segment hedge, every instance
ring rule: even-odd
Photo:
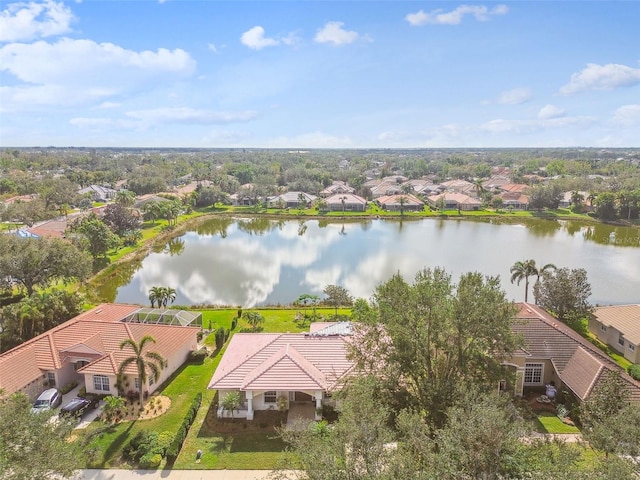
[[[200,407],[202,402],[202,393],[198,392],[191,404],[186,414],[180,427],[176,433],[174,438],[167,450],[167,457],[175,460],[177,457],[184,441]]]
[[[633,378],[637,380],[640,380],[640,364],[632,364],[627,367],[627,371],[629,375]]]

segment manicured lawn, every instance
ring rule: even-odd
[[[535,429],[541,433],[562,434],[567,434],[580,433],[580,430],[575,426],[566,424],[554,414],[550,412],[539,412],[537,415]]]

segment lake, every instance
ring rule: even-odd
[[[343,285],[355,297],[369,298],[377,286],[398,271],[409,281],[424,267],[443,267],[456,279],[464,272],[477,271],[487,275],[499,275],[509,298],[521,302],[524,298],[524,282],[519,286],[509,283],[509,268],[518,260],[534,259],[539,266],[553,262],[557,267],[586,268],[592,288],[591,303],[596,304],[640,303],[640,229],[554,220],[528,220],[521,223],[496,220],[456,220],[450,219],[327,221],[323,220],[279,221],[259,217],[250,219],[213,218],[157,248],[139,263],[121,267],[116,278],[100,289],[99,296],[106,302],[148,304],[148,290],[154,286],[170,286],[177,290],[176,305],[224,305],[249,307],[266,305],[289,304],[305,293],[322,296],[322,289],[329,284]]]

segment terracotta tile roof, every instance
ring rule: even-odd
[[[381,205],[400,205],[400,199],[404,198],[407,206],[414,205],[425,205],[422,201],[413,195],[409,194],[398,194],[394,195],[389,195],[378,197],[377,202]]]
[[[590,394],[595,384],[599,378],[604,368],[604,364],[590,354],[582,347],[578,347],[562,372],[561,379],[579,398],[584,399]]]
[[[290,344],[286,344],[282,348],[266,361],[257,367],[246,376],[241,388],[243,390],[324,390],[326,383],[326,375],[312,364],[294,348]]]
[[[267,390],[275,389],[295,390],[303,386],[307,389],[315,389],[332,390],[336,385],[353,367],[353,362],[347,359],[347,353],[345,337],[339,335],[327,336],[314,336],[303,333],[284,334],[239,333],[233,336],[208,388],[213,389],[252,390],[246,385]]]
[[[366,204],[367,200],[355,194],[347,193],[342,194],[338,193],[330,196],[325,199],[326,204],[335,204],[342,205],[342,199],[344,198],[346,204]]]
[[[430,203],[435,204],[442,198],[444,198],[445,202],[455,202],[462,205],[482,205],[482,202],[479,200],[469,196],[463,193],[455,192],[444,192],[437,195],[429,196],[428,199]]]
[[[580,397],[581,391],[588,395],[603,376],[604,371],[618,371],[623,379],[627,383],[634,401],[640,402],[640,383],[632,379],[618,364],[572,329],[550,315],[540,307],[526,303],[518,303],[519,308],[513,328],[516,333],[520,333],[523,337],[525,342],[524,349],[534,358],[551,360],[564,383]],[[596,368],[598,364],[602,365],[603,369]],[[583,350],[577,354],[578,349]]]
[[[150,347],[167,358],[180,345],[188,339],[195,336],[199,328],[131,323],[126,323],[119,321],[141,308],[136,305],[103,304],[78,316],[11,350],[0,355],[0,387],[9,392],[14,392],[42,376],[45,372],[61,368],[70,357],[82,354],[88,359],[97,358],[81,370],[86,373],[116,374],[118,365],[130,354],[127,349],[121,350],[120,343],[128,337],[138,341],[145,335],[152,335],[157,341]],[[130,373],[136,373],[133,368]]]
[[[625,339],[636,345],[640,345],[640,304],[596,307],[593,314],[596,319],[605,326],[614,328],[623,334]]]

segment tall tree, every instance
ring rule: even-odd
[[[127,232],[135,231],[140,228],[141,222],[139,216],[136,215],[133,210],[118,203],[114,203],[105,207],[102,219],[105,224],[107,224],[112,231],[121,238],[125,236]]]
[[[25,395],[18,393],[0,399],[0,477],[4,480],[39,480],[47,478],[70,478],[85,455],[78,442],[69,442],[69,436],[74,426],[71,421],[62,419],[53,419],[54,412],[43,412],[37,415],[31,413],[31,403]]]
[[[257,330],[265,321],[264,316],[260,312],[254,311],[244,311],[242,314],[242,318],[250,325],[253,330]]]
[[[337,285],[328,285],[324,288],[323,293],[327,296],[326,301],[329,305],[333,306],[335,310],[335,317],[339,316],[338,315],[338,308],[342,306],[349,306],[353,304],[353,298],[345,287]]]
[[[424,269],[417,274],[413,284],[408,284],[398,273],[377,288],[371,306],[361,301],[354,310],[356,340],[351,343],[353,357],[359,370],[374,373],[387,380],[387,390],[402,399],[399,405],[415,408],[425,413],[428,423],[435,426],[442,426],[446,418],[445,412],[455,399],[455,386],[462,381],[477,383],[498,381],[506,375],[500,363],[515,350],[518,342],[511,329],[516,308],[506,298],[498,277],[484,277],[479,273],[468,273],[461,276],[457,286],[443,269]]]
[[[62,240],[42,238],[38,239],[28,238],[21,238],[11,235],[0,235],[0,278],[10,278],[12,282],[25,288],[27,295],[31,295],[36,287],[46,287],[57,281],[85,280],[91,273],[91,257],[70,243]]]
[[[158,286],[153,286],[149,291],[148,297],[152,308],[157,304],[159,309],[162,303],[164,295],[164,287]]]
[[[570,322],[577,321],[591,312],[592,308],[588,300],[591,293],[591,286],[588,281],[586,269],[575,269],[561,268],[554,271],[546,271],[541,276],[541,281],[534,285],[534,295],[538,304],[564,322]]]
[[[166,361],[159,353],[152,351],[145,351],[145,347],[149,344],[157,342],[152,336],[146,335],[137,342],[130,338],[123,340],[120,344],[121,350],[127,347],[132,350],[132,355],[124,359],[120,365],[119,370],[119,375],[123,377],[128,366],[132,364],[136,365],[139,382],[139,396],[140,404],[143,405],[144,396],[144,392],[149,376],[155,383],[160,378],[161,371],[166,365]]]
[[[100,257],[105,257],[110,250],[120,245],[120,239],[116,234],[112,232],[108,225],[99,218],[93,213],[85,217],[74,221],[70,227],[70,231],[81,234],[86,238],[88,245],[88,250],[94,259]]]

